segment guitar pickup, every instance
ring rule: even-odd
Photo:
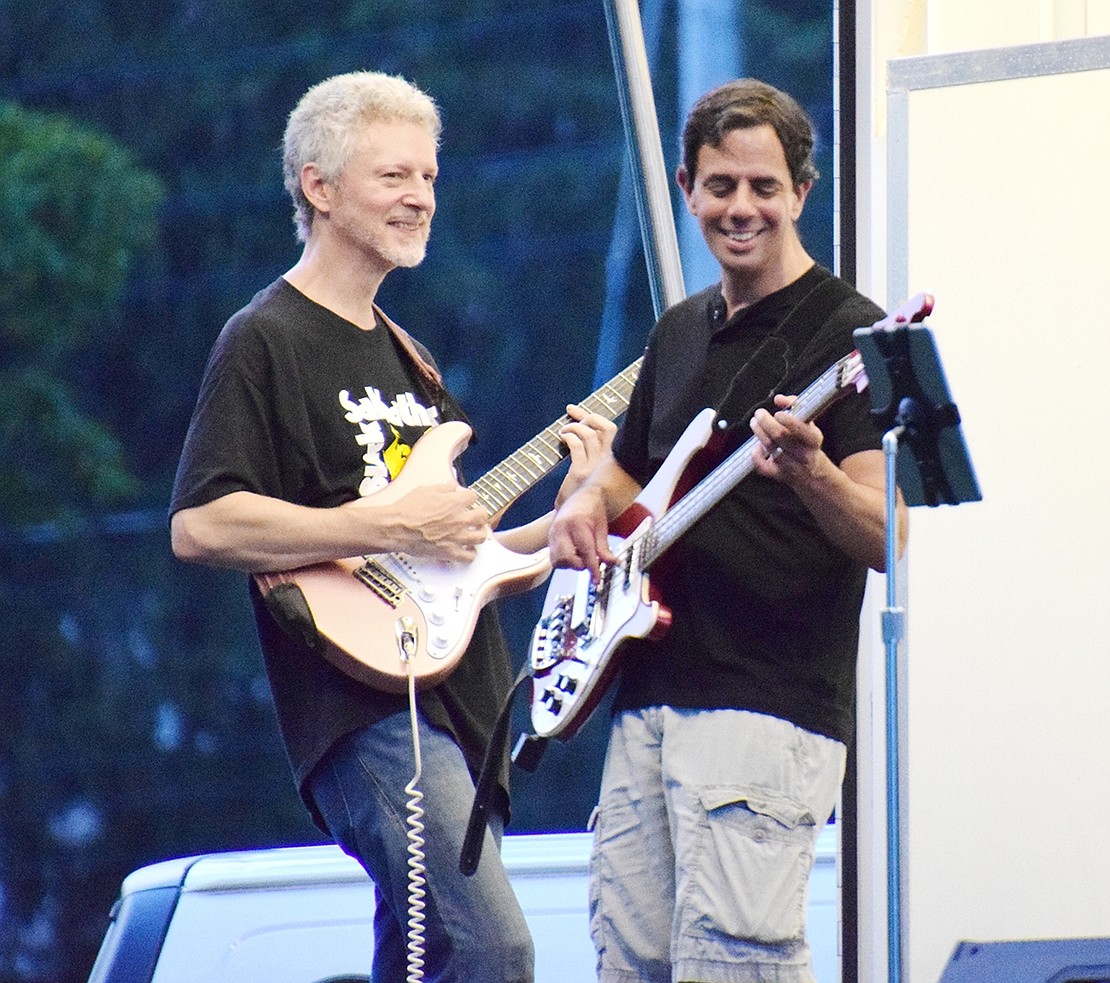
[[[570,615],[570,630],[575,634],[580,636],[588,631],[596,597],[596,588],[587,572],[576,578],[575,588]]]

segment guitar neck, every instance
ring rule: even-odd
[[[753,453],[760,442],[753,436],[732,453],[701,481],[660,517],[648,534],[649,541],[642,546],[641,566],[645,569],[661,556],[702,517],[754,470]],[[858,356],[854,353],[839,361],[826,371],[800,395],[791,410],[794,415],[807,422],[818,416],[840,396],[846,394],[855,380],[845,378],[854,361],[856,373],[862,374],[858,368]]]
[[[554,469],[570,453],[558,434],[572,420],[568,415],[563,415],[503,461],[469,486],[476,492],[483,507],[491,517],[504,510]],[[612,422],[626,410],[643,361],[640,357],[615,377],[579,403],[589,412],[597,414]]]

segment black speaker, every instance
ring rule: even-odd
[[[938,983],[1110,983],[1110,938],[982,942],[961,941],[956,947]]]

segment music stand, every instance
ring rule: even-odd
[[[951,397],[931,330],[915,323],[932,313],[933,297],[922,293],[870,328],[858,328],[853,333],[869,379],[873,417],[884,432],[883,443],[886,471],[886,606],[882,613],[882,632],[885,649],[887,808],[888,983],[902,983],[902,970],[899,770],[898,749],[898,649],[905,632],[905,611],[898,606],[897,565],[896,490],[900,486],[907,506],[978,502],[982,497],[959,425],[960,415]],[[900,445],[909,453],[898,455]]]

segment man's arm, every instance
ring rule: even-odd
[[[232,492],[205,504],[176,512],[171,519],[171,538],[174,554],[184,561],[251,572],[276,571],[367,553],[402,551],[413,555],[468,561],[490,532],[484,511],[476,506],[476,493],[455,485],[418,487],[398,495],[389,494],[390,486],[374,495],[333,508],[306,507],[245,491]]]
[[[585,482],[598,466],[609,458],[613,439],[617,428],[615,423],[597,414],[591,414],[577,404],[567,405],[567,413],[572,419],[560,432],[559,436],[569,449],[570,467],[556,495],[555,504],[557,509]],[[510,550],[521,553],[537,552],[547,544],[551,525],[556,512],[553,510],[528,523],[496,534],[500,543]]]
[[[752,431],[761,443],[753,453],[753,464],[760,474],[787,483],[811,512],[828,539],[850,557],[880,572],[886,568],[886,533],[885,460],[881,450],[867,450],[850,455],[837,466],[822,449],[823,436],[816,424],[801,421],[787,411],[796,397],[775,396],[779,411],[773,414],[763,409],[758,410],[752,421]],[[902,555],[908,538],[908,512],[899,492],[896,507],[897,540],[896,555]]]
[[[641,490],[641,486],[609,455],[584,483],[558,510],[552,523],[549,538],[552,565],[589,570],[596,580],[600,574],[600,564],[615,559],[608,545],[608,524],[627,509]]]

